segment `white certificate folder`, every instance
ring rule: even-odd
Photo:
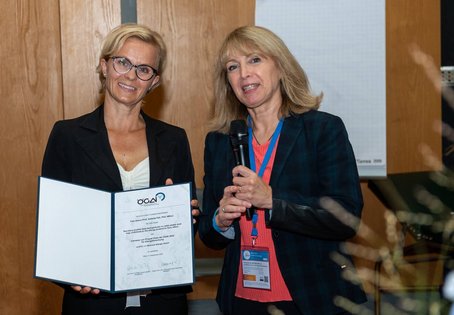
[[[36,240],[35,277],[67,284],[87,286],[113,293],[135,290],[151,289],[194,284],[194,242],[191,211],[191,185],[188,183],[112,193],[43,177],[39,177]]]

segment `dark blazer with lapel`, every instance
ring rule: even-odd
[[[345,254],[338,265],[332,258],[332,254],[340,253],[340,243],[355,235],[357,222],[350,226],[346,225],[336,218],[326,207],[328,198],[333,200],[350,214],[360,219],[363,204],[357,169],[353,151],[344,125],[340,118],[330,114],[318,111],[310,111],[303,114],[286,117],[280,137],[270,181],[273,192],[273,207],[268,225],[271,229],[279,266],[291,295],[301,312],[306,315],[315,314],[335,314],[341,310],[334,305],[334,297],[340,296],[350,299],[357,303],[364,302],[366,298],[362,288],[344,279],[341,274],[354,270],[351,258]],[[212,220],[223,194],[223,189],[232,183],[231,171],[235,164],[228,136],[220,133],[209,133],[206,138],[205,147],[205,164],[203,214],[200,218],[199,233],[201,239],[207,246],[217,249],[226,248],[223,268],[218,291],[217,301],[224,314],[232,314],[231,308],[237,280],[240,255],[240,231],[238,222],[234,222],[235,236],[234,240],[229,239],[214,230]]]
[[[42,176],[111,192],[123,191],[120,174],[109,143],[106,127],[104,121],[103,104],[93,112],[74,119],[64,120],[56,122],[51,132],[45,152],[42,167]],[[193,199],[196,195],[194,183],[194,172],[188,139],[184,130],[180,128],[151,118],[142,112],[141,114],[145,122],[149,157],[150,181],[150,187],[165,185],[165,178],[171,178],[175,184],[188,182],[192,182]],[[175,293],[179,292],[183,293],[191,291],[190,287],[163,289],[162,292]]]

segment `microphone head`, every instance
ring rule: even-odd
[[[238,119],[240,120],[235,120],[231,121],[229,133],[230,138],[233,146],[237,146],[241,144],[245,145],[246,144],[247,146],[248,140],[248,128],[246,123],[244,120]]]
[[[235,120],[231,121],[230,126],[230,130],[229,132],[231,135],[236,134],[247,134],[248,132],[248,130],[247,125],[245,121],[241,119],[237,119],[239,120]]]

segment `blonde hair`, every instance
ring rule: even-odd
[[[210,123],[211,130],[226,133],[228,132],[230,121],[237,119],[245,119],[247,115],[246,107],[237,99],[230,85],[227,77],[226,64],[230,57],[235,53],[240,53],[244,55],[248,55],[252,53],[259,53],[273,60],[281,73],[280,88],[282,94],[283,102],[281,108],[281,115],[285,117],[293,114],[297,114],[305,112],[311,109],[318,109],[322,100],[323,94],[317,95],[312,95],[309,82],[305,72],[282,40],[276,34],[265,28],[257,26],[244,26],[236,29],[227,36],[220,48],[215,66],[214,88],[215,94],[213,118]]]
[[[115,54],[124,44],[129,38],[136,38],[152,45],[158,49],[158,64],[157,69],[161,77],[165,67],[167,51],[165,44],[160,34],[143,25],[132,23],[125,23],[127,24],[122,24],[111,30],[104,39],[103,42],[99,59],[100,61],[96,69],[99,75],[99,78],[103,87],[105,84],[105,78],[101,69],[101,59],[107,60]]]

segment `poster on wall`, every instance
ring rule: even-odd
[[[270,29],[282,38],[308,75],[313,93],[318,94],[323,91],[324,96],[320,109],[341,117],[345,124],[355,153],[359,173],[362,178],[378,178],[386,176],[386,37],[385,0],[364,1],[360,0],[284,0],[256,0],[256,9],[255,24]]]

